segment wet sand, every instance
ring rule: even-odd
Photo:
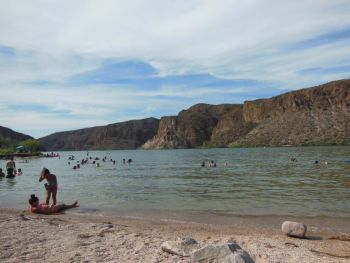
[[[111,216],[78,215],[70,212],[57,215],[38,215],[15,209],[0,209],[0,262],[7,262],[147,262],[191,262],[191,258],[181,257],[163,252],[160,247],[165,240],[174,240],[184,237],[191,237],[197,240],[201,247],[211,244],[223,244],[229,242],[237,242],[257,262],[341,262],[350,262],[350,242],[337,240],[328,240],[330,236],[345,234],[343,232],[325,227],[309,227],[306,239],[297,239],[284,236],[280,231],[280,224],[273,227],[277,222],[257,217],[253,220],[246,218],[236,217],[230,225],[208,224],[169,220],[161,220]],[[345,223],[341,229],[345,229],[349,226]],[[318,221],[309,221],[315,225]],[[258,221],[262,223],[260,227]]]

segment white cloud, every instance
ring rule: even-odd
[[[263,1],[253,0],[223,0],[167,1],[161,0],[145,1],[139,0],[119,1],[105,0],[50,1],[38,0],[29,1],[9,0],[0,0],[0,44],[13,48],[14,54],[0,54],[0,103],[5,106],[1,116],[1,124],[16,128],[13,118],[19,119],[29,127],[43,126],[48,115],[25,111],[20,114],[10,110],[10,104],[39,104],[48,106],[52,110],[68,112],[58,126],[51,122],[53,128],[72,128],[117,121],[159,112],[175,113],[192,102],[199,102],[217,94],[239,94],[244,88],[211,89],[204,86],[200,92],[185,87],[165,86],[156,91],[133,91],[124,87],[105,87],[101,86],[75,87],[67,84],[67,78],[79,73],[97,68],[108,58],[123,60],[141,60],[154,66],[161,76],[181,74],[209,74],[226,78],[240,78],[274,82],[290,89],[300,88],[320,82],[349,77],[347,73],[332,73],[317,77],[297,74],[300,70],[317,67],[330,67],[348,63],[343,59],[350,57],[350,38],[342,39],[310,48],[290,50],[282,50],[285,46],[311,39],[326,33],[350,29],[350,3],[346,0]],[[164,100],[156,96],[182,96],[188,100],[184,102]],[[39,86],[34,83],[42,81],[49,81]],[[130,115],[124,113],[130,108]],[[31,115],[33,120],[26,122]]]

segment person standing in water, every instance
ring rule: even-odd
[[[47,168],[43,168],[39,180],[39,182],[43,181],[45,178],[47,181],[47,183],[45,183],[46,195],[46,204],[49,205],[51,196],[52,194],[53,205],[56,205],[57,201],[56,199],[58,183],[57,185],[57,179],[55,175],[50,173],[50,172]]]
[[[15,162],[14,161],[13,157],[11,157],[9,161],[6,164],[7,173],[7,177],[10,178],[15,176],[16,166]]]

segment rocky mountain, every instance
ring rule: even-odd
[[[15,145],[20,142],[29,139],[33,139],[32,137],[21,133],[17,132],[5,127],[0,126],[0,148],[7,147],[12,146],[10,145]]]
[[[181,111],[178,115],[161,118],[157,134],[143,145],[144,149],[165,148],[185,148],[209,146],[214,147],[239,146],[272,146],[295,145],[331,145],[350,144],[350,80],[341,80],[332,82],[316,87],[294,91],[271,98],[245,102],[241,105],[219,105],[197,104],[187,110]]]
[[[56,133],[39,139],[44,149],[49,151],[64,150],[119,149],[133,149],[141,147],[145,149],[168,149],[179,148],[245,146],[249,147],[262,146],[307,145],[331,145],[350,144],[350,80],[339,80],[315,87],[290,92],[268,99],[261,99],[253,101],[247,101],[242,104],[226,104],[220,105],[198,104],[180,112],[177,116],[162,117],[160,121],[154,118],[130,121],[103,126]]]
[[[243,136],[248,133],[252,124],[244,122],[242,112],[242,105],[231,105],[227,104],[221,105],[197,104],[186,110],[181,111],[178,116],[162,117],[160,123],[157,135],[142,146],[146,149],[155,148],[188,148],[204,146],[210,146],[223,147]]]
[[[39,140],[43,149],[47,151],[70,150],[87,150],[110,149],[134,149],[139,147],[145,143],[149,139],[156,135],[159,124],[159,120],[155,118],[147,118],[149,119],[134,120],[102,126],[82,129],[71,131],[61,132],[55,133],[45,137],[40,138]]]

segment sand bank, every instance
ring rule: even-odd
[[[222,244],[233,241],[238,243],[257,262],[316,262],[350,262],[350,242],[327,239],[336,233],[316,230],[312,227],[308,232],[308,239],[297,239],[284,236],[279,230],[280,224],[275,228],[253,227],[244,223],[244,220],[231,226],[197,223],[151,220],[144,220],[128,218],[84,215],[78,215],[70,213],[58,215],[37,215],[13,209],[0,209],[0,262],[7,262],[147,262],[191,262],[192,259],[169,254],[161,250],[160,245],[167,240],[175,240],[180,237],[193,237],[203,246],[211,244]]]

